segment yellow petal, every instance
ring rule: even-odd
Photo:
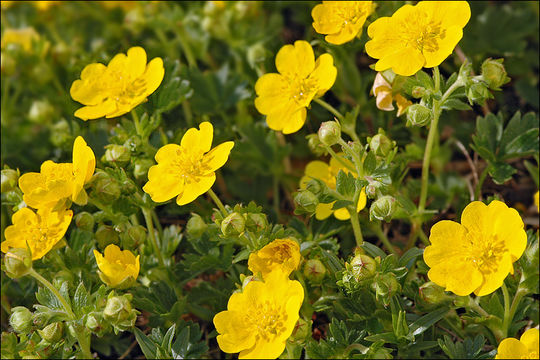
[[[199,196],[205,193],[211,188],[214,183],[216,178],[215,173],[211,173],[204,177],[200,177],[196,179],[187,179],[182,193],[178,197],[176,201],[178,205],[182,206],[191,202],[195,200]]]
[[[490,221],[492,221],[488,219],[488,211],[487,207],[483,202],[479,201],[474,201],[465,207],[462,213],[461,220],[461,224],[470,232],[477,234],[482,234],[485,232],[491,233]]]
[[[299,130],[304,125],[306,118],[306,107],[298,107],[294,101],[290,101],[287,105],[278,111],[267,115],[266,120],[267,124],[272,130],[281,131],[285,134],[293,133]]]
[[[209,122],[202,122],[199,126],[200,131],[195,128],[191,128],[186,132],[182,138],[181,143],[181,147],[187,149],[194,151],[199,151],[204,153],[210,150],[213,138],[213,125]]]
[[[257,343],[250,349],[241,351],[238,358],[241,359],[275,359],[279,357],[285,348],[286,342],[285,340],[277,342],[274,341],[270,342],[264,339],[259,339]]]
[[[209,169],[208,171],[213,172],[222,167],[227,161],[231,150],[234,146],[234,141],[227,141],[215,147],[211,151],[204,155],[203,159],[203,163],[207,165]]]
[[[497,352],[495,359],[523,359],[527,358],[529,354],[528,355],[527,347],[522,343],[518,340],[514,338],[506,338],[500,343]]]
[[[339,17],[337,15],[333,8],[323,3],[317,5],[313,8],[311,13],[313,20],[314,20],[312,24],[316,32],[320,34],[325,34],[338,33],[341,27],[343,20]]]
[[[154,202],[162,202],[170,200],[182,192],[184,188],[184,180],[181,174],[172,174],[170,171],[168,166],[159,164],[151,167],[148,174],[149,181],[144,186],[142,190],[149,194]]]
[[[504,253],[498,263],[496,267],[494,272],[487,273],[483,273],[483,281],[479,288],[474,291],[477,296],[484,296],[489,294],[493,292],[503,285],[504,280],[508,275],[512,268],[512,262],[510,258],[510,254]],[[480,266],[481,273],[484,269]]]
[[[275,61],[278,72],[287,77],[293,78],[298,76],[299,78],[304,79],[313,71],[315,64],[315,58],[313,50],[310,44],[306,41],[302,40],[298,40],[292,45],[286,45],[281,48],[278,53]]]
[[[144,94],[145,98],[151,94],[158,88],[162,81],[164,76],[164,71],[163,60],[158,57],[151,60],[146,67],[146,70],[142,76],[142,78],[145,82],[146,86]]]
[[[426,61],[424,67],[430,68],[436,66],[440,64],[452,53],[454,49],[461,39],[463,35],[462,29],[458,27],[452,27],[446,30],[446,35],[444,39],[437,39],[437,49],[434,51],[428,51],[431,49],[428,47],[423,49],[423,55]]]
[[[375,66],[375,71],[383,71],[391,68],[396,74],[404,76],[409,76],[413,75],[417,72],[424,66],[425,60],[421,52],[415,48],[411,47],[405,47],[396,52],[385,56],[378,61]]]
[[[438,222],[432,226],[429,238],[430,242],[433,246],[439,246],[449,250],[454,249],[462,244],[465,240],[466,229],[463,225],[453,221],[443,220]]]
[[[145,50],[140,46],[130,48],[127,52],[126,69],[134,80],[141,75],[142,75],[146,68],[147,56]]]
[[[324,162],[317,160],[313,161],[312,161],[307,164],[304,171],[306,176],[313,178],[317,178],[323,180],[327,178],[329,173],[329,165]]]
[[[332,206],[333,206],[333,202],[328,204],[324,203],[319,203],[316,208],[315,216],[317,220],[323,220],[327,218],[333,213]]]
[[[237,320],[243,318],[244,314],[239,311],[233,311],[229,310],[227,311],[223,311],[215,315],[213,321],[217,331],[220,335],[217,336],[218,343],[221,350],[228,353],[235,353],[252,347],[255,343],[255,334],[250,327],[245,326],[243,322]]]
[[[255,85],[255,90],[258,96],[255,100],[255,106],[260,113],[265,115],[270,113],[283,106],[289,101],[288,89],[290,87],[282,75],[275,73],[268,73],[270,74],[265,74],[258,79]]]
[[[344,221],[350,219],[350,215],[347,209],[348,208],[339,208],[341,209],[334,210],[333,214],[336,219]]]
[[[439,286],[446,287],[446,291],[450,291],[459,296],[467,296],[480,286],[482,282],[482,275],[471,263],[464,261],[453,261],[451,258],[446,261],[438,264],[430,269],[428,273],[428,278]]]
[[[90,180],[95,170],[95,166],[96,162],[94,153],[92,149],[88,146],[84,139],[79,135],[74,142],[72,155],[73,157],[73,163],[74,181],[82,186]]]
[[[333,63],[333,56],[327,53],[321,55],[317,60],[313,71],[308,78],[316,80],[318,89],[316,96],[319,97],[323,95],[326,91],[332,87],[336,79],[337,74],[337,70]]]
[[[426,12],[433,22],[441,24],[441,27],[446,28],[451,26],[455,26],[462,28],[467,24],[470,19],[471,15],[470,7],[467,1],[421,1],[415,6],[419,9]]]
[[[95,119],[103,117],[108,114],[115,112],[117,108],[115,100],[109,99],[104,102],[93,106],[87,106],[80,108],[76,111],[74,115],[79,118],[86,121],[86,120]]]
[[[392,92],[390,91],[385,91],[379,90],[379,91],[376,97],[376,107],[381,110],[386,111],[393,111],[394,107],[392,103],[393,99]]]
[[[359,34],[364,22],[359,22],[345,26],[339,32],[332,34],[327,35],[324,39],[328,42],[336,45],[340,45],[352,40]]]
[[[179,145],[175,144],[167,144],[160,148],[157,152],[155,156],[155,158],[156,162],[160,163],[165,162],[169,162],[177,158],[181,151],[181,147]]]
[[[520,339],[520,342],[524,344],[527,348],[529,352],[530,353],[534,352],[538,353],[539,345],[539,336],[540,336],[538,328],[533,328],[524,332]]]
[[[519,214],[515,209],[507,207],[506,204],[500,201],[494,200],[487,206],[487,215],[489,219],[489,228],[483,231],[487,231],[500,239],[503,239],[508,250],[512,256],[512,261],[519,259],[523,253],[527,244],[527,236],[524,228],[524,224]]]

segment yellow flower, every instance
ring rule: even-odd
[[[44,11],[48,10],[49,8],[62,2],[60,1],[43,1],[39,0],[41,1],[31,1],[34,6],[39,10]]]
[[[540,354],[539,351],[539,329],[536,328],[532,328],[523,333],[520,340],[513,338],[506,338],[500,342],[495,359],[538,359]]]
[[[14,29],[7,29],[3,32],[1,40],[1,49],[5,49],[9,44],[16,44],[20,46],[25,52],[30,52],[32,49],[32,43],[38,40],[39,36],[37,32],[31,27],[24,27],[26,28]]]
[[[325,39],[327,42],[338,45],[351,41],[361,30],[367,17],[372,11],[372,1],[323,1],[323,3],[315,6],[311,13],[314,21],[312,25],[317,33],[322,34],[326,34]]]
[[[368,34],[371,39],[365,46],[368,55],[379,60],[375,65],[375,71],[383,71],[390,68],[397,74],[405,76],[413,75],[423,67],[431,68],[437,66],[449,56],[462,37],[462,29],[468,23],[471,14],[469,4],[465,1],[422,1],[413,6],[408,4],[401,7],[390,17],[380,17],[368,27]]]
[[[170,144],[161,147],[155,155],[155,159],[158,164],[151,167],[148,173],[149,180],[142,189],[150,195],[154,202],[164,202],[178,195],[176,202],[179,206],[190,203],[210,189],[214,183],[216,178],[215,171],[225,164],[234,145],[232,141],[225,142],[210,150],[213,138],[213,125],[208,122],[203,122],[199,125],[200,130],[191,127],[184,135],[180,145]]]
[[[465,296],[473,292],[478,296],[483,296],[491,293],[501,286],[508,273],[513,273],[513,262],[520,258],[526,247],[527,239],[522,219],[516,210],[508,207],[501,201],[494,200],[487,207],[484,203],[477,201],[470,203],[463,211],[460,224],[452,221],[444,220],[437,223],[431,228],[430,240],[431,245],[426,248],[423,255],[426,263],[430,268],[428,275],[430,280],[459,296]]]
[[[94,254],[98,267],[100,271],[98,273],[102,281],[110,287],[123,289],[131,286],[135,281],[139,273],[140,267],[139,259],[140,255],[136,256],[128,250],[121,250],[117,245],[111,244],[106,247],[103,255],[95,249]]]
[[[96,119],[104,116],[108,118],[118,117],[130,111],[142,102],[160,86],[164,75],[163,60],[158,57],[153,59],[147,64],[147,56],[145,50],[140,47],[132,47],[127,52],[127,56],[122,53],[116,55],[106,66],[100,63],[93,63],[85,67],[81,73],[81,79],[73,82],[70,93],[74,100],[86,105],[76,111],[75,115],[83,120]]]
[[[268,244],[261,249],[255,252],[250,254],[248,262],[248,268],[256,275],[259,271],[264,279],[269,273],[270,273],[276,270],[282,271],[287,276],[289,276],[291,272],[297,269],[300,262],[300,248],[297,242],[289,238],[284,239],[277,239]]]
[[[534,198],[534,202],[537,207],[537,211],[539,211],[540,213],[540,201],[539,196],[540,192],[538,190],[536,194],[535,192]]]
[[[72,201],[80,205],[87,204],[87,194],[83,187],[91,178],[95,169],[95,157],[93,151],[86,143],[82,137],[78,136],[75,140],[73,148],[73,163],[55,163],[50,160],[45,161],[41,166],[40,173],[33,172],[24,174],[19,178],[19,186],[23,193],[23,199],[28,206],[35,208],[54,208],[58,203],[66,198],[71,198]]]
[[[266,115],[267,124],[271,129],[288,134],[298,131],[303,125],[306,119],[306,108],[314,98],[321,97],[335,82],[337,71],[333,64],[333,57],[329,54],[323,54],[316,61],[312,47],[307,41],[300,40],[291,45],[285,45],[278,52],[275,62],[279,73],[269,73],[260,77],[254,86],[257,96],[255,100],[255,106],[260,113]]]
[[[38,210],[36,213],[28,208],[22,208],[15,213],[12,217],[12,224],[6,228],[4,233],[6,240],[1,243],[1,251],[5,253],[11,248],[26,248],[27,242],[32,254],[32,260],[40,259],[52,249],[56,243],[62,239],[68,228],[74,213],[70,210],[55,211],[45,210]]]
[[[332,157],[329,164],[318,160],[312,161],[308,163],[305,169],[305,176],[302,177],[300,181],[300,188],[305,189],[308,182],[314,178],[321,180],[332,190],[336,190],[336,178],[340,169],[346,173],[351,173],[349,168],[343,164],[343,163],[347,164],[350,168],[354,168],[354,165],[347,159],[343,157],[343,153],[338,153],[338,156],[343,160],[341,162]],[[327,218],[333,213],[336,218],[340,220],[347,220],[350,218],[350,214],[346,208],[341,208],[336,210],[332,210],[334,202],[330,203],[319,203],[316,208],[315,217],[319,220],[323,220]],[[362,189],[357,205],[357,212],[361,211],[366,206],[366,198],[365,189]],[[357,172],[352,172],[355,177]]]
[[[376,105],[378,109],[385,111],[393,111],[394,107],[391,101],[395,100],[398,108],[397,116],[400,116],[404,113],[408,106],[412,105],[412,102],[408,100],[400,94],[393,95],[392,90],[392,85],[385,79],[381,73],[377,73],[374,82],[372,89],[373,93],[376,98]]]
[[[216,314],[213,321],[218,333],[217,339],[220,349],[227,353],[233,353],[240,352],[239,359],[275,359],[283,352],[287,339],[292,333],[299,318],[299,310],[303,301],[304,289],[298,281],[290,280],[279,271],[274,271],[267,276],[264,282],[258,281],[252,281],[247,284],[241,293],[236,293],[231,296],[228,303],[227,310]]]

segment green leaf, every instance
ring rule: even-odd
[[[361,246],[366,252],[369,256],[375,257],[380,256],[383,260],[387,255],[383,250],[376,246],[368,242],[364,241],[364,242]]]
[[[424,251],[423,249],[420,249],[416,247],[413,247],[406,252],[402,255],[398,262],[398,266],[402,267],[405,266],[410,269],[416,260],[416,258],[422,255]]]
[[[167,331],[163,338],[161,345],[162,349],[166,349],[169,354],[171,351],[171,347],[176,328],[176,324],[173,324]]]
[[[369,151],[371,152],[368,152],[365,159],[364,158],[363,166],[364,172],[366,175],[370,175],[375,169],[376,165],[376,157],[374,153],[375,152]]]
[[[38,291],[36,293],[36,300],[42,305],[54,310],[64,310],[63,306],[57,297],[47,288],[43,287],[39,287]]]
[[[208,349],[208,347],[204,341],[200,341],[202,334],[198,324],[186,325],[182,330],[181,330],[171,348],[172,357],[176,359],[196,359],[201,357]]]
[[[515,168],[508,164],[503,162],[496,162],[489,165],[488,172],[491,177],[495,183],[501,185],[511,179],[513,174],[514,174],[518,171]]]
[[[447,308],[442,308],[434,311],[425,315],[418,319],[410,325],[410,330],[413,336],[420,335],[441,319],[448,313],[449,309]]]
[[[81,315],[81,310],[82,312],[83,307],[87,306],[89,302],[89,295],[82,281],[80,283],[77,288],[73,297],[73,310],[76,314]]]
[[[444,335],[444,339],[437,339],[440,347],[450,359],[474,359],[485,358],[485,356],[479,355],[485,343],[485,339],[482,334],[475,336],[474,340],[467,338],[462,342],[454,343],[448,335]]]
[[[135,327],[134,328],[133,330],[137,341],[143,353],[147,359],[153,359],[157,358],[157,345],[145,335],[142,331]]]
[[[426,72],[422,71],[418,71],[416,74],[416,77],[419,82],[420,82],[421,86],[425,87],[427,89],[434,89],[434,84],[432,78]]]
[[[518,111],[507,124],[500,142],[501,153],[500,154],[502,159],[506,159],[514,157],[531,155],[538,152],[539,146],[539,136],[538,117],[533,113],[528,113],[521,117],[521,113]]]
[[[334,274],[339,272],[343,270],[344,266],[340,259],[332,252],[328,251],[322,251],[323,259],[323,260],[327,266]]]
[[[338,174],[336,178],[336,190],[342,195],[346,197],[353,198],[355,191],[355,177],[350,173],[346,173],[342,170],[339,170]]]
[[[441,105],[441,109],[450,110],[469,110],[473,109],[469,105],[462,101],[454,98],[449,98],[451,99],[446,100],[442,106]]]

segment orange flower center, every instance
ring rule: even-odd
[[[271,337],[275,337],[286,331],[285,323],[287,319],[286,313],[279,307],[273,306],[268,300],[263,303],[255,303],[245,317],[245,322],[255,329],[257,329],[257,338],[269,341]]]
[[[441,22],[435,22],[429,19],[426,13],[420,11],[413,14],[411,18],[405,19],[399,24],[402,28],[401,39],[409,45],[414,47],[423,53],[423,51],[434,52],[439,50],[439,40],[446,38],[446,29],[441,29]]]

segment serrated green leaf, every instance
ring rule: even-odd
[[[363,165],[364,172],[366,175],[370,175],[375,169],[376,165],[376,157],[374,153],[375,152],[369,151],[371,152],[368,152],[364,160]]]
[[[513,174],[514,174],[518,171],[510,165],[506,163],[502,162],[497,162],[489,165],[488,172],[491,177],[495,183],[501,185],[511,179]]]
[[[421,70],[416,73],[416,77],[419,82],[420,82],[421,86],[422,86],[428,89],[434,89],[434,84],[432,78],[425,72]]]
[[[145,335],[142,331],[135,327],[134,327],[133,331],[137,341],[143,353],[147,359],[153,359],[157,358],[157,345]]]
[[[346,197],[353,197],[355,190],[355,178],[351,173],[346,173],[342,170],[339,170],[338,174],[336,178],[336,188],[337,192]]]
[[[76,314],[80,314],[81,310],[82,312],[83,307],[87,306],[89,302],[88,296],[89,296],[87,291],[83,283],[81,282],[78,286],[74,294],[73,299],[73,310]]]

